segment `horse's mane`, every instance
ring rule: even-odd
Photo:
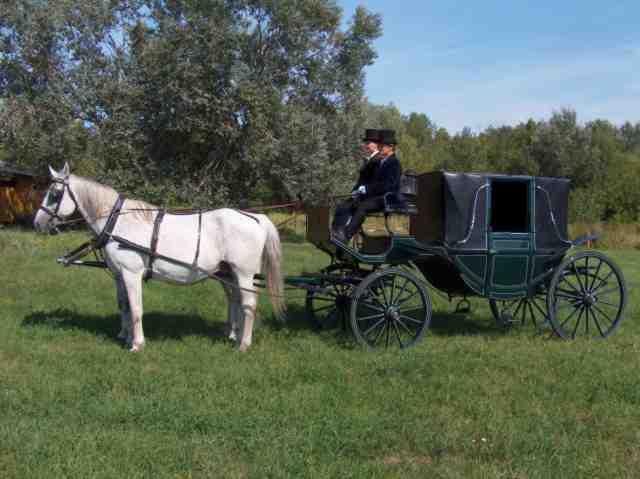
[[[94,220],[108,216],[119,194],[113,188],[99,183],[93,180],[75,175],[72,175],[74,179],[74,184],[76,196],[82,199],[85,210],[90,219]],[[153,219],[153,213],[158,210],[158,207],[144,201],[127,198],[127,206],[121,211],[126,215],[128,219],[134,219],[150,223]]]

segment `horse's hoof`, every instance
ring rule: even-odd
[[[133,353],[137,352],[141,352],[144,348],[144,343],[140,344],[132,345],[129,350],[129,352],[133,352]]]
[[[241,352],[245,352],[249,349],[250,345],[246,344],[241,344],[239,347],[239,351]]]

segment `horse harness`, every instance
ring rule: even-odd
[[[130,241],[113,233],[119,217],[123,213],[122,208],[126,198],[119,193],[117,199],[108,216],[104,228],[92,239],[56,260],[65,266],[79,265],[102,268],[107,268],[103,250],[107,243],[112,240],[119,244],[119,247],[133,250],[145,254],[148,258],[143,280],[147,281],[153,277],[152,267],[155,260],[160,259],[197,272],[235,288],[254,293],[259,291],[240,287],[229,280],[225,273],[210,273],[197,265],[201,247],[202,214],[208,210],[197,209],[193,210],[169,210],[170,214],[185,215],[198,214],[198,232],[196,248],[193,262],[191,264],[157,253],[157,247],[161,224],[167,211],[166,207],[157,209],[158,213],[154,220],[153,231],[149,248]],[[52,181],[63,185],[63,189],[55,196],[58,200],[54,210],[42,205],[39,207],[52,217],[64,223],[64,219],[58,215],[64,192],[68,192],[77,210],[78,202],[70,187],[69,187],[68,177],[63,179],[54,178]],[[259,220],[249,213],[239,210],[235,211],[253,220],[260,225]],[[94,253],[97,261],[78,261],[90,253]],[[127,209],[126,212],[141,211],[153,211],[150,209]]]

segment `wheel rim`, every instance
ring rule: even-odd
[[[541,328],[548,322],[548,317],[546,299],[546,294],[542,293],[538,293],[532,296],[506,300],[490,300],[490,304],[493,315],[499,327],[507,328],[512,327],[523,327],[531,323],[534,327]]]
[[[371,275],[364,280],[358,287],[354,295],[351,308],[351,322],[354,333],[358,341],[369,349],[386,348],[409,348],[419,341],[428,327],[431,316],[431,304],[427,293],[423,286],[410,274],[400,270],[393,269]]]
[[[579,336],[591,338],[607,338],[619,325],[626,302],[626,289],[622,273],[616,265],[602,254],[592,252],[577,255],[564,262],[554,276],[550,290],[548,301],[551,322],[555,332],[564,339],[574,339]]]

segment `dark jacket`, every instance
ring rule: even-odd
[[[357,181],[352,189],[353,192],[358,189],[360,185],[368,186],[371,182],[374,176],[376,170],[379,164],[378,157],[378,153],[366,161],[360,169],[359,176]]]
[[[381,163],[378,159],[378,166],[375,170],[370,183],[366,187],[367,191],[365,196],[368,198],[375,196],[382,196],[386,193],[394,193],[396,197],[400,188],[401,167],[400,163],[395,154],[392,154]]]

